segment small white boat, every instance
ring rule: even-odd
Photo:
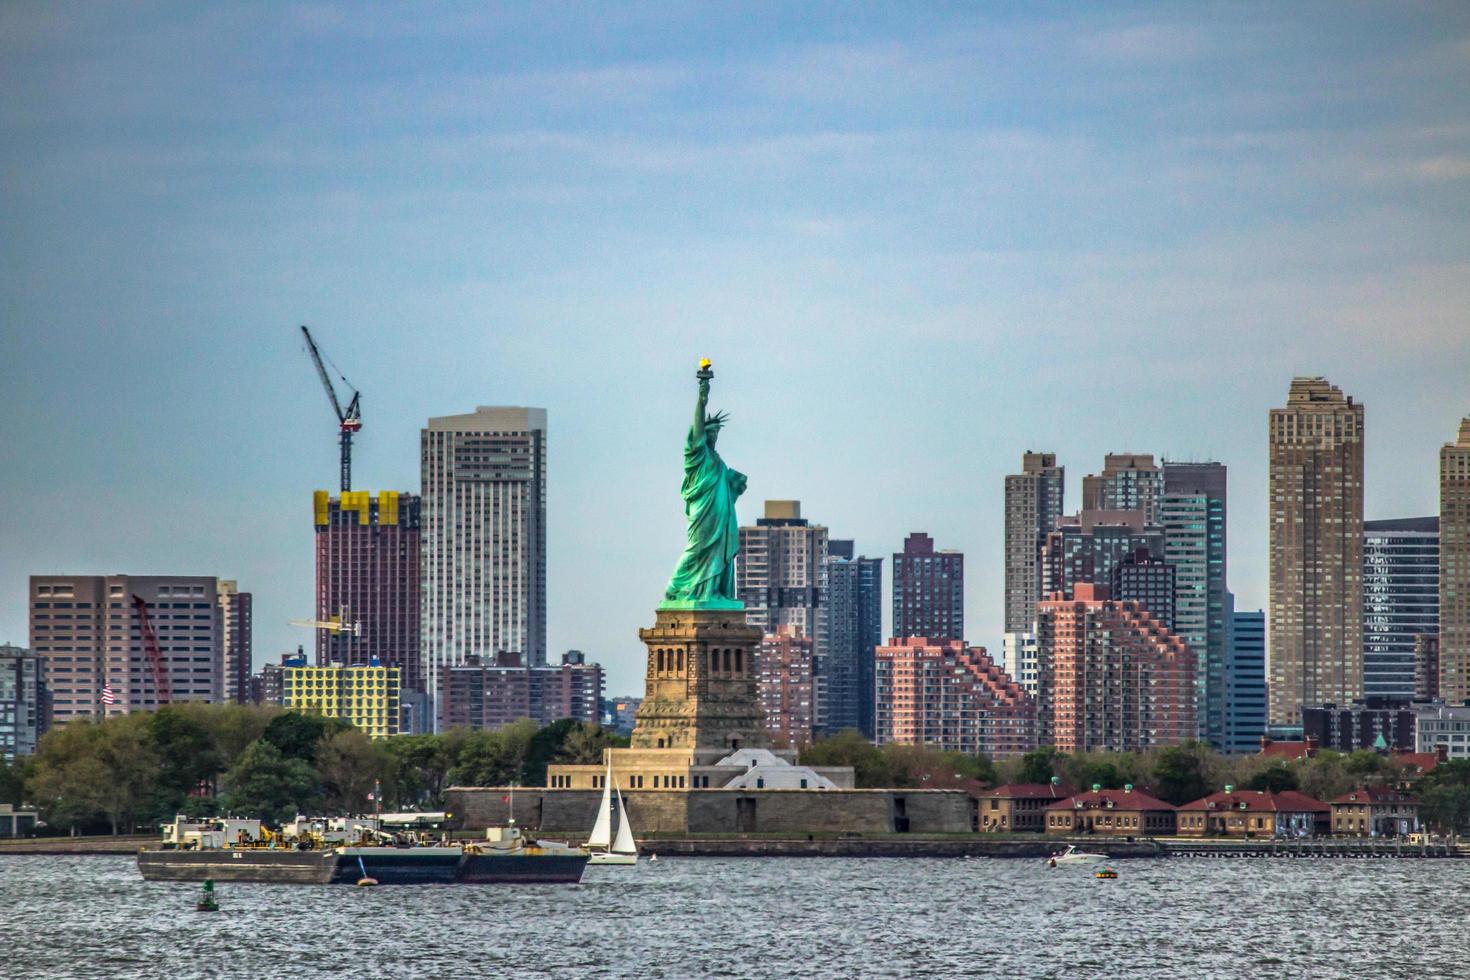
[[[1061,864],[1095,863],[1107,860],[1107,856],[1102,854],[1078,851],[1075,845],[1070,845],[1063,851],[1052,855],[1048,860],[1048,865],[1054,867]]]
[[[611,765],[609,760],[603,795],[598,815],[586,845],[591,854],[589,863],[593,865],[635,865],[637,861],[637,848],[621,794],[614,782]],[[617,824],[616,836],[611,832],[614,818]]]

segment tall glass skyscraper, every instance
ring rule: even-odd
[[[1176,568],[1174,630],[1196,653],[1197,714],[1201,737],[1217,747],[1225,743],[1225,714],[1227,546],[1227,470],[1218,462],[1185,463],[1165,461],[1163,465],[1164,490],[1160,504],[1160,520],[1164,528],[1166,560]]]
[[[1410,700],[1415,692],[1416,637],[1421,634],[1437,634],[1439,627],[1439,517],[1364,521],[1363,624],[1364,632],[1363,677],[1364,695]]]
[[[1228,632],[1226,647],[1228,659],[1225,675],[1225,731],[1223,750],[1232,753],[1253,753],[1259,751],[1261,737],[1266,731],[1267,700],[1266,689],[1266,648],[1265,613],[1261,611],[1235,611],[1233,595],[1226,594],[1226,620]]]

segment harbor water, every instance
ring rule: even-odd
[[[1173,859],[1117,861],[1118,880],[1098,880],[1083,866],[1048,870],[1041,861],[981,859],[664,859],[632,868],[590,867],[581,885],[353,887],[231,884],[218,886],[219,913],[196,913],[197,884],[143,882],[131,857],[0,857],[0,977],[571,977],[1018,976],[1247,977],[1470,977],[1470,861]]]

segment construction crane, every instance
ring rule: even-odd
[[[158,640],[148,617],[146,600],[135,594],[131,598],[138,617],[145,655],[149,663],[154,680],[155,694],[157,705],[161,706],[172,701],[171,687],[166,670],[162,661],[162,656]]]
[[[317,620],[290,620],[288,625],[324,631],[331,633],[346,633],[359,638],[361,634],[361,622],[345,623],[337,616],[330,620],[325,621]]]
[[[307,327],[302,324],[301,329],[310,354],[322,384],[326,391],[339,423],[340,462],[341,472],[341,491],[351,490],[351,444],[353,434],[362,428],[360,404],[360,394],[333,364],[333,369],[347,388],[352,389],[350,399],[344,408],[327,370],[324,360]]]

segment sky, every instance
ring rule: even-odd
[[[257,664],[311,639],[286,621],[313,614],[312,489],[337,486],[336,424],[298,337],[302,322],[362,394],[364,425],[353,456],[357,488],[418,490],[418,434],[426,419],[503,403],[548,409],[550,650],[582,649],[607,667],[609,695],[641,692],[644,627],[682,547],[681,449],[699,356],[715,361],[713,406],[732,415],[719,449],[751,481],[739,511],[748,522],[767,498],[800,498],[806,516],[883,557],[918,529],[967,554],[967,639],[999,652],[1002,626],[1002,483],[1027,449],[1057,452],[1067,471],[1069,510],[1109,450],[1224,462],[1229,467],[1230,583],[1241,609],[1265,604],[1267,416],[1296,374],[1324,375],[1366,405],[1368,518],[1436,513],[1438,451],[1470,407],[1470,6],[1458,3],[949,4],[679,3],[386,6],[62,2],[0,5],[0,638],[26,643],[29,574],[203,574],[235,579],[254,596]]]

